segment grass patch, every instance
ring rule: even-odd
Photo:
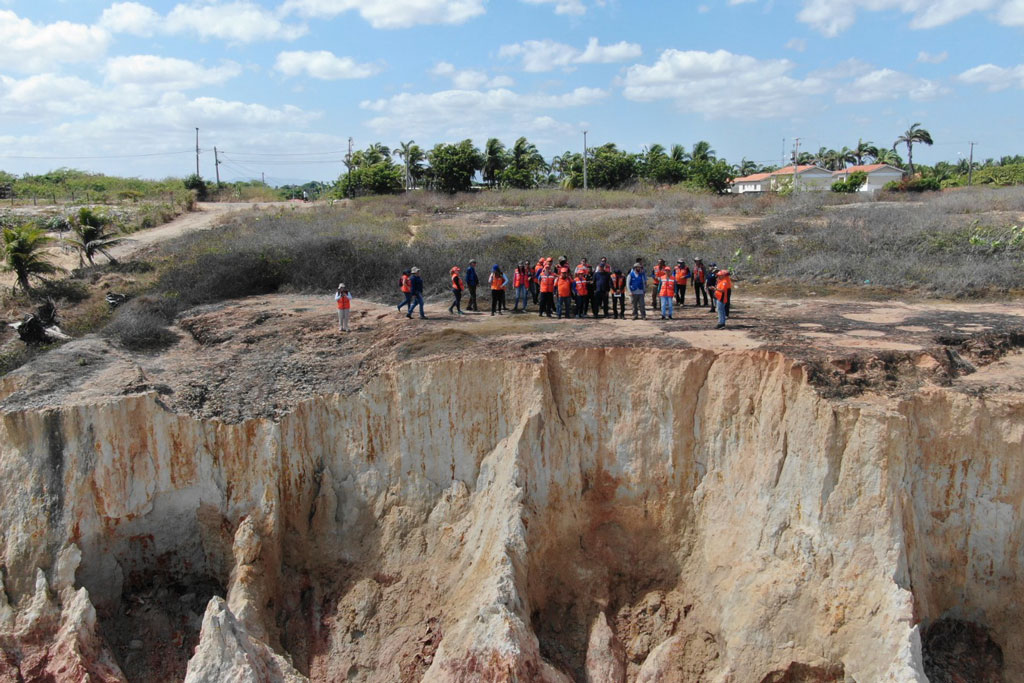
[[[396,348],[396,355],[401,361],[449,351],[453,348],[464,349],[473,344],[479,339],[476,335],[452,328],[446,328],[441,330],[428,332],[418,335],[414,338],[399,344]]]

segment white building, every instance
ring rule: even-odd
[[[867,181],[858,191],[865,192],[874,192],[880,190],[889,182],[902,180],[904,173],[901,169],[885,164],[870,164],[851,167],[832,173],[833,181],[846,181],[850,174],[856,172],[864,172],[867,176]]]
[[[737,194],[741,194],[751,192],[761,192],[768,191],[771,173],[758,173],[733,180],[730,192]]]
[[[778,191],[791,186],[797,191],[822,191],[829,190],[833,181],[832,173],[825,169],[811,165],[788,166],[770,173],[761,173],[734,179],[730,192],[738,194],[750,192],[759,192]]]

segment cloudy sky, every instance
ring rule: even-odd
[[[913,122],[921,122],[937,140],[934,148],[915,150],[915,161],[956,160],[976,140],[976,158],[1024,153],[1024,0],[707,0],[703,3],[608,0],[201,0],[187,2],[72,0],[0,0],[0,169],[16,173],[39,172],[62,166],[144,177],[183,176],[195,170],[195,127],[200,128],[201,173],[214,177],[213,145],[223,152],[222,178],[240,179],[265,176],[270,183],[337,178],[349,136],[356,146],[414,140],[425,148],[444,141],[529,138],[547,156],[582,147],[582,129],[593,146],[610,141],[635,152],[647,145],[709,141],[720,156],[776,164],[799,136],[802,150],[855,145],[859,137],[886,146]]]

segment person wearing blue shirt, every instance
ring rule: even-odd
[[[414,266],[411,270],[411,284],[413,300],[406,317],[410,318],[417,305],[419,306],[420,314],[420,318],[427,318],[424,314],[423,287],[423,281],[419,275],[420,269]]]
[[[476,290],[479,283],[479,278],[475,270],[476,260],[471,260],[465,272],[464,280],[469,292],[470,298],[467,306],[467,310],[478,311]]]
[[[644,299],[646,284],[646,276],[643,270],[643,266],[639,262],[634,265],[627,279],[632,302],[633,320],[637,320],[638,314],[646,321],[646,312]]]

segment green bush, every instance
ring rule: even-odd
[[[867,174],[863,172],[859,171],[850,174],[846,180],[838,181],[832,184],[831,188],[832,192],[844,194],[849,194],[856,193],[867,181]]]
[[[197,174],[191,174],[184,179],[183,182],[185,188],[194,192],[196,196],[200,201],[204,201],[208,195],[208,188],[206,182]]]
[[[354,169],[342,177],[338,185],[339,194],[343,197],[360,197],[368,195],[377,195],[396,194],[404,191],[404,172],[401,168],[390,163],[386,162]]]

